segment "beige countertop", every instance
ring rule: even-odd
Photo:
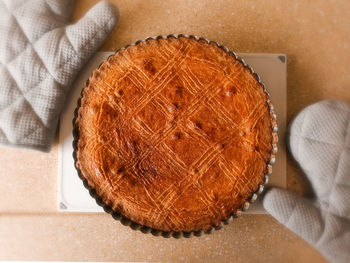
[[[0,200],[0,260],[71,260],[140,261],[229,262],[324,262],[322,256],[304,241],[292,233],[268,215],[244,215],[219,231],[197,238],[183,239],[166,239],[133,231],[104,214],[56,213],[58,144],[57,139],[50,153],[44,153],[0,147],[0,192],[2,196]],[[192,1],[114,0],[115,5],[119,7],[121,19],[101,50],[110,51],[147,36],[174,33],[196,34],[221,43],[237,52],[272,53],[286,53],[288,58],[288,101],[287,105],[289,122],[304,106],[322,99],[331,98],[341,99],[350,102],[350,75],[349,71],[350,57],[350,2],[346,0],[284,1],[267,0],[263,1],[214,1],[204,0]],[[288,177],[288,188],[309,197],[311,192],[307,181],[289,156],[287,173]],[[77,20],[97,1],[79,0],[75,6],[73,21]]]

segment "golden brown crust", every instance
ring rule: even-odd
[[[79,138],[77,146],[77,165],[90,187],[94,188],[103,201],[124,216],[142,225],[165,231],[183,231],[187,232],[211,228],[240,208],[263,181],[272,152],[272,120],[267,102],[268,97],[254,75],[230,54],[215,45],[193,39],[181,37],[145,41],[118,52],[101,65],[99,69],[95,70],[84,91],[76,122],[79,132]]]

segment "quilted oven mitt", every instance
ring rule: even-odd
[[[70,16],[74,1],[68,0],[0,0],[0,143],[45,151],[49,150],[54,137],[60,113],[69,88],[77,72],[104,41],[113,28],[118,18],[117,10],[110,4],[106,2],[100,2],[95,6],[79,21],[75,24],[69,24]]]
[[[330,262],[350,262],[350,105],[340,101],[323,101],[305,108],[294,120],[290,128],[289,147],[292,154],[310,181],[316,196],[316,200],[309,200],[282,189],[272,188],[266,194],[263,201],[265,209],[280,222],[299,235],[321,252]]]

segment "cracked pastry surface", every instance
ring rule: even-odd
[[[271,116],[267,102],[268,96],[253,74],[230,54],[213,44],[184,37],[145,41],[119,51],[104,62],[99,68],[94,71],[85,88],[75,124],[79,132],[79,139],[77,145],[77,165],[90,187],[94,188],[103,202],[126,217],[139,224],[163,231],[182,231],[187,232],[210,228],[228,217],[242,206],[263,181],[272,152],[273,145],[272,124],[275,120]]]

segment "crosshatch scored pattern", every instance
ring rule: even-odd
[[[143,41],[120,51],[110,57],[93,74],[84,90],[76,122],[79,129],[79,140],[77,146],[77,166],[91,188],[95,189],[103,202],[126,217],[141,225],[164,231],[195,231],[220,225],[222,221],[239,210],[264,181],[265,175],[270,168],[268,164],[273,156],[277,140],[273,135],[275,119],[269,108],[269,98],[254,74],[231,55],[212,43],[185,37]]]

